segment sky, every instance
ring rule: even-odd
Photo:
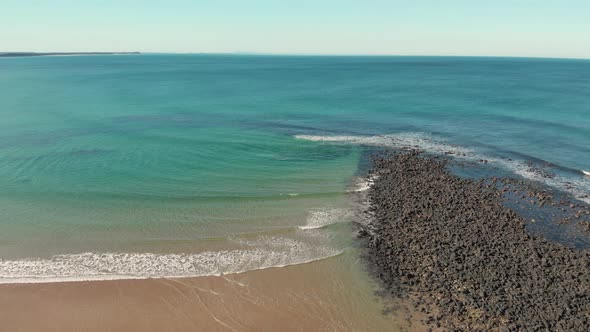
[[[384,55],[467,55],[590,58],[590,0],[310,0],[42,0],[0,0],[0,51],[29,51],[46,52],[69,51],[125,51],[191,53],[234,53]]]

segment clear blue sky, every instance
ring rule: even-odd
[[[311,0],[45,0],[0,0],[0,51],[129,51],[158,52],[245,52],[291,54],[364,54],[483,55],[567,57],[590,58],[590,0]]]

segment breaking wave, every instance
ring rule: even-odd
[[[307,224],[303,226],[299,226],[300,229],[305,230],[322,228],[326,226],[345,221],[352,216],[352,212],[348,210],[344,209],[320,209],[318,210],[310,211],[307,220]]]
[[[344,143],[371,146],[396,147],[402,149],[408,149],[412,148],[426,150],[435,153],[453,153],[458,155],[465,154],[470,154],[474,151],[460,146],[435,141],[428,135],[417,133],[401,133],[403,134],[387,135],[365,136],[325,136],[303,135],[294,136],[299,139],[321,142],[325,142]]]
[[[400,149],[418,149],[432,153],[449,155],[462,160],[476,162],[485,159],[489,165],[499,167],[529,180],[543,183],[555,189],[569,193],[578,199],[590,204],[590,179],[580,176],[571,176],[554,173],[548,174],[544,169],[534,167],[523,161],[490,156],[472,149],[448,143],[423,133],[403,133],[391,135],[361,136],[331,136],[295,135],[297,139],[321,142],[341,143],[381,147],[390,147]]]
[[[0,283],[31,283],[73,281],[158,278],[207,276],[237,273],[267,268],[301,264],[338,255],[343,251],[325,244],[325,239],[310,237],[310,241],[270,236],[264,236],[254,240],[238,240],[237,243],[248,248],[243,249],[182,254],[126,253],[89,253],[58,255],[48,259],[0,260]]]
[[[368,176],[355,178],[351,189],[347,190],[347,192],[352,193],[361,193],[365,192],[370,189],[373,184],[377,179],[379,177],[375,174],[373,174]]]

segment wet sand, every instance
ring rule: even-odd
[[[3,330],[10,331],[275,331],[323,330],[340,331],[421,331],[426,329],[409,322],[418,320],[409,312],[401,308],[387,315],[382,313],[385,306],[380,297],[375,295],[370,280],[361,269],[355,253],[346,253],[339,256],[311,263],[280,268],[274,268],[224,276],[172,279],[123,280],[29,284],[10,284],[0,285],[0,320]]]

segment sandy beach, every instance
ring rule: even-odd
[[[336,257],[306,264],[248,272],[234,275],[175,279],[126,280],[0,285],[0,320],[5,331],[231,331],[290,331],[313,330],[342,331],[422,331],[426,329],[409,322],[415,320],[412,314],[402,308],[384,316],[383,311],[386,306],[374,292],[370,283],[360,270],[352,255],[345,254]]]

